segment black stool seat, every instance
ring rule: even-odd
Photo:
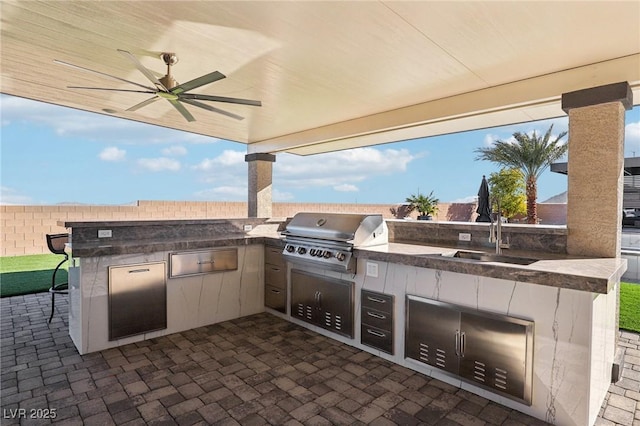
[[[48,247],[51,252],[55,254],[64,255],[64,259],[58,264],[53,273],[51,287],[48,289],[52,296],[51,313],[49,320],[49,324],[52,320],[55,307],[55,294],[68,294],[68,282],[58,283],[56,285],[56,275],[59,269],[68,259],[68,255],[65,251],[65,245],[69,240],[69,233],[64,233],[62,234],[47,234],[46,237]]]

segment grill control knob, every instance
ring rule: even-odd
[[[317,251],[319,250],[314,249],[310,249],[309,253],[311,256],[315,256]]]
[[[338,261],[344,261],[346,257],[347,256],[343,253],[341,252],[337,252],[335,256]]]
[[[332,252],[331,252],[327,250],[328,251],[324,251],[323,256],[328,259],[328,258],[332,257]]]
[[[295,247],[292,245],[287,245],[285,249],[286,249],[287,252],[291,253],[295,251]]]
[[[298,247],[297,252],[301,255],[305,254],[307,250],[305,249],[307,248],[302,247]]]

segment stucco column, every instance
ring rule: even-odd
[[[624,145],[625,110],[632,108],[632,93],[628,83],[623,82],[562,94],[562,109],[569,114],[567,227],[568,231],[567,248],[568,254],[598,257],[620,257],[623,189]]]
[[[245,160],[248,164],[248,217],[270,218],[272,215],[272,163],[275,162],[275,155],[266,153],[255,153],[245,155]]]

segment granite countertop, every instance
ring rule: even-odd
[[[390,243],[386,245],[375,246],[356,250],[356,256],[361,259],[367,259],[453,272],[538,284],[562,288],[606,294],[619,279],[627,268],[627,260],[620,258],[588,258],[556,254],[551,254],[529,251],[525,252],[504,250],[502,255],[522,258],[539,259],[528,265],[523,265],[499,262],[492,262],[452,257],[457,250],[480,252],[484,251],[473,249],[469,250],[460,248],[396,243]]]
[[[185,251],[230,246],[239,246],[253,244],[263,244],[268,243],[282,245],[281,238],[277,230],[279,224],[263,224],[255,227],[252,231],[246,232],[231,233],[220,235],[207,235],[184,237],[177,236],[167,238],[139,239],[124,241],[118,241],[111,244],[107,241],[93,241],[85,243],[73,243],[73,236],[71,251],[74,257],[91,257],[127,254],[150,253],[162,251]]]
[[[627,260],[620,258],[585,258],[531,251],[524,251],[505,250],[502,255],[540,259],[528,265],[483,261],[452,257],[457,250],[481,252],[482,250],[420,244],[389,243],[384,245],[356,249],[355,254],[359,258],[480,276],[532,283],[589,292],[607,294],[626,270]],[[96,241],[72,245],[72,252],[74,257],[89,257],[167,251],[185,251],[230,246],[239,246],[253,244],[270,244],[284,247],[284,242],[278,230],[278,223],[258,225],[252,231],[244,232],[184,237],[177,236],[173,237],[149,239],[139,239],[109,243],[100,241]]]

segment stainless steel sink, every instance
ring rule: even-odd
[[[529,265],[537,261],[537,259],[526,258],[509,256],[479,252],[465,251],[456,251],[451,257],[474,260],[482,262],[493,262],[514,264],[523,265]]]

